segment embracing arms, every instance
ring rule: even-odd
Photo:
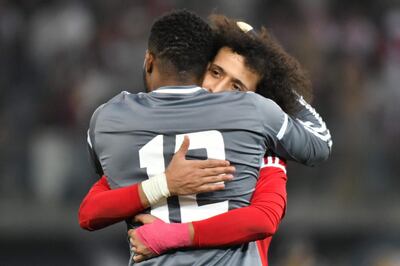
[[[204,248],[208,248],[229,246],[246,243],[252,241],[264,239],[273,235],[276,231],[284,214],[286,206],[286,187],[287,177],[284,163],[276,157],[267,157],[265,165],[261,168],[259,179],[254,193],[249,206],[231,210],[227,212],[204,220],[181,224],[177,223],[168,224],[148,214],[141,214],[135,217],[136,221],[146,224],[134,230],[129,230],[128,235],[129,233],[132,250],[136,255],[132,258],[137,262],[162,254],[167,251],[173,249],[179,249],[185,247]]]
[[[143,182],[129,186],[112,190],[109,187],[106,177],[102,175],[102,178],[93,185],[81,203],[79,211],[79,223],[82,228],[90,231],[99,229],[134,216],[150,206],[148,196],[143,189]],[[185,156],[190,144],[189,140],[186,136],[180,148],[173,157],[165,172],[165,177],[167,184],[168,190],[171,195],[187,195],[224,189],[224,182],[232,179],[235,168],[229,165],[229,162],[222,160],[186,160]],[[162,194],[155,197],[162,198]],[[152,191],[147,191],[147,194],[152,193]],[[158,193],[153,192],[152,196]]]

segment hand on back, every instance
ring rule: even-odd
[[[186,160],[186,154],[189,148],[190,142],[189,138],[185,135],[182,145],[173,157],[165,172],[167,179],[168,188],[172,196],[173,195],[186,195],[221,190],[225,188],[224,182],[232,180],[235,169],[228,161],[211,159],[205,160]]]

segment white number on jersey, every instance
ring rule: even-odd
[[[220,131],[212,130],[211,131],[193,132],[195,133],[181,134],[176,136],[175,152],[178,150],[182,143],[185,135],[189,136],[190,142],[189,150],[194,149],[206,149],[208,158],[225,160],[225,149],[223,137]],[[196,199],[196,195],[190,195],[186,196],[178,196],[179,201],[181,218],[181,222],[190,222],[205,219],[228,211],[228,201],[225,201],[199,206]],[[146,168],[148,177],[151,178],[165,171],[165,167],[163,149],[163,135],[158,135],[145,145],[139,150],[140,166],[142,168]],[[151,214],[161,219],[166,222],[170,222],[167,201],[164,199],[157,204],[151,207]]]

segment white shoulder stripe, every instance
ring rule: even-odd
[[[261,167],[262,168],[268,167],[272,167],[279,168],[284,171],[285,175],[287,173],[286,168],[286,167],[280,164],[276,164],[275,163],[271,164],[266,164]]]
[[[284,119],[284,121],[281,128],[278,133],[277,136],[278,139],[281,140],[285,133],[288,123],[288,118],[287,114],[285,114]]]
[[[261,166],[261,169],[267,167],[272,167],[279,168],[284,171],[285,175],[286,173],[286,167],[278,162],[280,161],[279,157],[274,157],[268,156],[267,159],[267,163],[264,163],[264,160]]]

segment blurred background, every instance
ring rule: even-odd
[[[206,18],[210,12],[216,12],[247,21],[257,28],[264,24],[290,53],[299,59],[312,78],[315,96],[314,105],[330,128],[334,144],[331,159],[319,167],[309,168],[291,163],[289,167],[288,200],[287,214],[272,242],[270,253],[270,264],[288,266],[339,265],[400,266],[400,161],[399,156],[400,120],[400,0],[351,0],[346,1],[320,0],[275,1],[249,0],[238,1],[220,0],[211,1],[157,0],[142,1],[102,0],[70,1],[28,0],[0,1],[0,265],[127,265],[128,253],[124,224],[118,224],[97,232],[86,232],[79,228],[77,214],[80,201],[97,178],[89,163],[86,147],[86,132],[91,114],[97,106],[122,90],[137,92],[142,90],[142,64],[149,30],[153,19],[173,8],[188,8]]]

